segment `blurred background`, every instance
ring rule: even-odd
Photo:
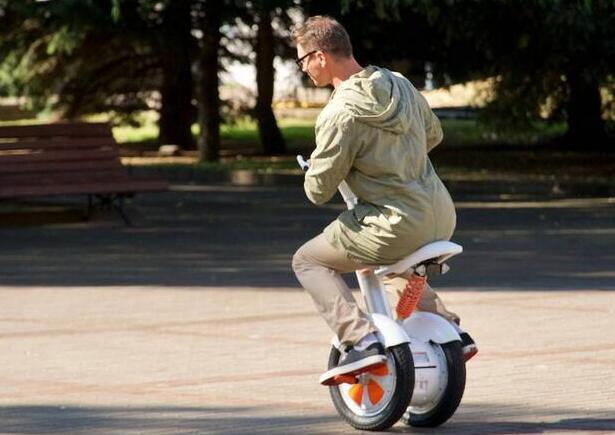
[[[403,73],[423,92],[444,123],[445,142],[432,156],[445,180],[509,179],[513,178],[610,183],[614,179],[615,91],[615,2],[611,0],[558,1],[552,0],[513,1],[347,0],[336,2],[320,0],[181,0],[28,0],[18,1],[0,0],[0,124],[53,122],[59,120],[109,121],[112,125],[125,164],[168,172],[186,167],[203,172],[222,172],[240,169],[269,172],[294,172],[294,155],[312,150],[314,119],[327,100],[330,90],[312,88],[294,64],[295,52],[288,38],[293,27],[311,15],[326,14],[337,18],[349,31],[357,59],[362,65],[375,64]]]

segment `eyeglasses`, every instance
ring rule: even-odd
[[[303,56],[295,60],[296,63],[299,68],[303,68],[303,61],[311,55],[315,53],[320,50],[312,50]]]

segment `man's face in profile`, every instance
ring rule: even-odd
[[[301,70],[309,76],[315,86],[322,87],[329,85],[329,81],[325,78],[327,77],[326,70],[326,59],[324,53],[319,50],[306,50],[301,44],[297,44],[297,64]]]

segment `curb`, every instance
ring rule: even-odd
[[[492,197],[499,200],[506,199],[512,200],[530,197],[566,198],[575,197],[615,197],[615,185],[602,182],[584,182],[549,180],[529,181],[497,180],[451,180],[443,178],[445,184],[453,197]],[[165,179],[172,184],[202,184],[253,187],[301,187],[303,183],[303,174],[299,173],[261,172],[250,170],[216,171],[206,172],[189,167],[161,167],[129,166],[131,174],[137,176],[154,175]]]

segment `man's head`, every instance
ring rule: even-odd
[[[326,16],[312,16],[304,24],[296,28],[292,33],[292,39],[297,49],[297,64],[303,72],[307,73],[317,87],[332,84],[337,64],[349,61],[354,61],[352,47],[348,34],[342,25],[333,18]]]

